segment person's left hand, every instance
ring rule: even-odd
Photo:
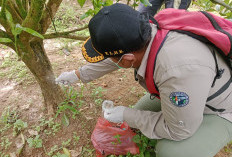
[[[112,108],[106,109],[105,108],[104,114],[104,118],[111,122],[116,123],[124,122],[123,121],[123,113],[126,107],[122,106],[117,106]]]

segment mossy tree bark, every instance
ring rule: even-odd
[[[45,52],[42,41],[34,41],[36,42],[32,42],[26,47],[24,47],[24,50],[22,49],[25,53],[23,57],[22,56],[22,60],[30,70],[33,74],[39,85],[40,86],[46,108],[49,115],[53,115],[56,110],[58,104],[63,100],[64,100],[64,96],[62,91],[60,87],[56,84],[55,83],[55,77],[52,68],[51,64]]]

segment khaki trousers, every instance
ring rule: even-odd
[[[218,153],[224,146],[232,140],[232,123],[216,115],[204,115],[203,121],[200,127],[195,134],[191,137],[187,139],[180,141],[173,141],[165,139],[159,140],[156,147],[157,156],[160,157],[212,157]],[[159,99],[150,100],[150,94],[147,94],[141,98],[136,104],[134,108],[141,110],[147,110],[157,112],[161,110],[160,101]]]

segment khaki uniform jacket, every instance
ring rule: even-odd
[[[201,124],[203,119],[203,114],[217,114],[231,121],[232,121],[232,84],[222,93],[210,101],[206,99],[214,94],[227,83],[231,76],[229,68],[221,57],[216,53],[219,69],[224,69],[224,72],[221,78],[216,80],[215,86],[211,87],[216,73],[215,59],[212,54],[213,49],[201,42],[189,36],[175,32],[170,32],[159,53],[158,54],[154,74],[154,80],[160,92],[161,104],[161,112],[142,111],[130,108],[126,108],[124,112],[124,119],[131,127],[138,128],[145,135],[150,138],[156,139],[160,139],[164,138],[178,141],[189,137],[194,134]],[[99,63],[88,64],[80,68],[80,78],[84,83],[100,77],[119,68],[109,59],[107,59]],[[152,41],[149,44],[137,73],[137,77],[141,85],[146,89],[145,78],[145,74],[148,56]],[[187,105],[180,107],[173,104],[170,99],[170,95],[176,92],[183,92],[188,95],[189,101]],[[210,108],[206,107],[206,104],[211,106],[216,109],[225,109],[225,111],[221,113],[216,111],[212,111]],[[152,40],[157,32],[155,25],[152,25]]]

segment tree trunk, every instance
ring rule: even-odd
[[[55,112],[57,108],[58,104],[64,100],[64,95],[59,85],[55,84],[55,77],[52,68],[51,64],[46,54],[43,46],[44,46],[42,41],[36,41],[31,43],[29,44],[31,45],[24,45],[24,46],[20,48],[24,53],[22,55],[22,59],[23,61],[27,66],[33,74],[35,77],[40,86],[44,99],[44,103],[47,110],[48,115],[54,115]]]

